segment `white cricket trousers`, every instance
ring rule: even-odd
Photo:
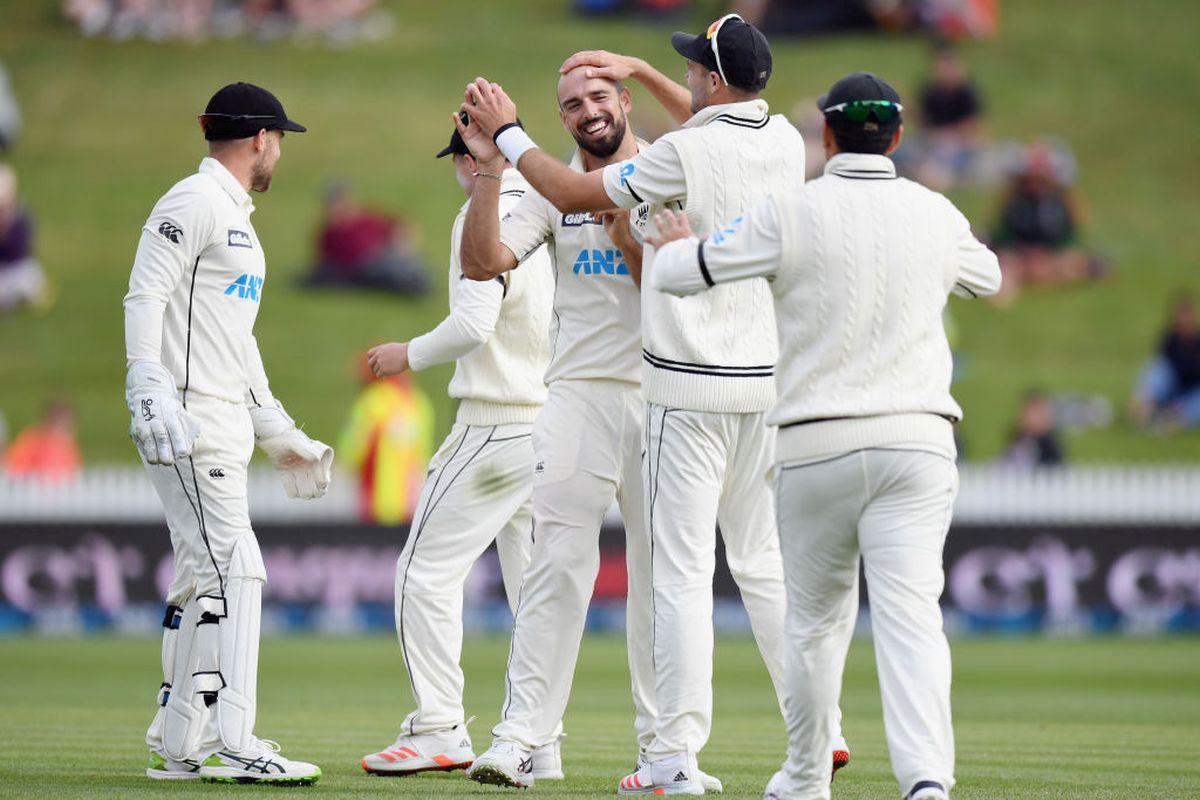
[[[654,713],[652,664],[648,647],[651,623],[649,605],[649,546],[644,521],[644,504],[640,471],[643,403],[638,385],[608,380],[561,380],[550,383],[547,401],[534,426],[533,441],[536,463],[533,486],[534,543],[531,561],[522,581],[506,675],[506,696],[501,721],[493,730],[494,737],[532,749],[554,740],[567,705],[587,613],[599,567],[599,535],[604,516],[616,498],[624,521],[628,578],[627,637],[638,746],[644,748],[652,733]]]
[[[830,718],[836,713],[847,649],[857,620],[859,556],[864,564],[886,735],[893,771],[904,797],[918,781],[936,781],[948,789],[953,785],[954,747],[950,705],[951,662],[939,602],[944,583],[943,550],[958,484],[956,465],[950,458],[921,450],[866,449],[811,463],[779,464],[776,487],[780,536],[788,594],[787,639],[787,723],[789,742],[783,797],[793,800],[825,800],[830,797]]]
[[[185,654],[192,652],[197,620],[196,598],[204,598],[229,610],[235,604],[226,595],[232,581],[239,590],[246,580],[256,583],[259,594],[266,577],[250,521],[247,497],[247,469],[254,447],[254,433],[249,413],[244,405],[192,393],[187,396],[187,410],[198,418],[202,429],[190,455],[169,466],[143,464],[162,504],[170,534],[174,561],[174,575],[167,595],[168,619],[164,621],[163,666],[164,677],[159,700],[163,705],[174,684],[186,684],[187,657],[176,659],[177,648]],[[257,596],[253,592],[237,609],[250,618],[247,642],[238,667],[242,669],[235,691],[249,694],[249,722],[252,726],[258,645]],[[163,751],[163,709],[161,705],[147,733],[146,742],[153,749]],[[214,726],[207,726],[200,746],[211,751],[221,742]],[[225,618],[219,623],[230,629],[239,624],[236,618]],[[232,654],[226,653],[221,669],[230,672]],[[241,553],[232,575],[235,547]],[[209,636],[203,646],[216,647]],[[205,653],[206,658],[217,658],[213,653]],[[174,641],[181,634],[187,641]],[[222,679],[232,681],[232,673]]]
[[[495,540],[510,608],[514,608],[522,573],[529,561],[532,528],[531,497],[534,462],[531,424],[484,426],[456,423],[431,461],[428,475],[412,519],[409,535],[396,565],[395,614],[398,637],[417,708],[404,719],[403,732],[419,734],[451,728],[466,721],[463,703],[464,677],[460,666],[463,632],[463,592],[470,568]]]
[[[728,566],[739,588],[758,645],[782,705],[783,692],[784,625],[786,600],[770,476],[774,458],[774,432],[766,426],[763,414],[698,412],[648,404],[646,412],[646,452],[644,476],[651,547],[653,595],[653,634],[649,646],[653,652],[658,712],[654,738],[646,753],[655,759],[682,752],[697,753],[709,739],[712,719],[713,607],[712,581],[715,568],[716,528],[719,521]]]

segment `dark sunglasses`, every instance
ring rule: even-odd
[[[886,100],[860,100],[840,103],[822,110],[825,114],[840,112],[845,119],[855,123],[864,123],[873,116],[877,122],[886,123],[891,121],[898,116],[903,109],[902,104]]]

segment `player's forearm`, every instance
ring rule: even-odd
[[[466,320],[456,314],[451,314],[429,332],[413,339],[409,344],[408,355],[410,368],[415,372],[440,364],[452,363],[465,356],[484,344],[490,339],[495,327],[495,319],[488,325]]]
[[[499,203],[500,181],[477,176],[463,227],[460,248],[460,267],[464,276],[473,280],[492,280],[515,266],[515,260],[511,259],[508,251],[499,241]],[[481,165],[480,170],[499,174],[503,170],[490,167],[486,169]]]
[[[690,92],[687,88],[672,80],[643,60],[637,59],[634,63],[634,71],[632,77],[644,86],[677,123],[682,124],[692,117]]]
[[[669,242],[655,252],[653,267],[651,271],[651,285],[655,290],[678,296],[686,296],[698,293],[713,285],[712,280],[703,276],[697,257],[700,240],[694,236]]]
[[[589,173],[580,173],[539,149],[525,151],[517,165],[522,174],[533,187],[562,213],[596,211],[612,207],[613,203],[604,190],[600,170]]]
[[[251,336],[247,346],[247,395],[245,399],[245,405],[263,407],[275,405],[276,401],[270,390],[267,376],[256,337]]]
[[[129,366],[138,361],[150,361],[161,364],[161,344],[165,301],[154,297],[131,294],[124,300],[126,365]]]

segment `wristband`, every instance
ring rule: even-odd
[[[495,143],[500,150],[511,164],[517,165],[520,158],[527,151],[538,147],[527,133],[515,123],[511,123],[498,130],[494,137]]]

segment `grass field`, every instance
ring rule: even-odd
[[[1196,798],[1200,790],[1200,639],[1058,641],[1030,639],[955,641],[954,707],[958,750],[958,800],[1107,800]],[[37,798],[261,796],[274,790],[154,783],[141,776],[145,754],[141,741],[159,675],[157,641],[100,639],[59,641],[19,639],[1,645],[0,796]],[[458,774],[402,779],[371,778],[358,769],[359,756],[389,744],[410,701],[401,662],[392,639],[348,640],[278,639],[263,643],[258,733],[281,740],[288,754],[320,763],[325,775],[311,793],[324,798],[496,796],[504,791],[471,783]],[[600,637],[585,641],[566,724],[565,782],[542,782],[530,792],[535,797],[608,796],[633,762],[632,715],[622,641]],[[783,730],[766,674],[750,641],[720,639],[717,653],[715,726],[701,765],[724,781],[728,798],[756,798],[783,756]],[[897,797],[884,746],[873,658],[869,642],[852,647],[844,691],[844,725],[854,759],[833,786],[836,800]],[[468,713],[480,715],[472,727],[476,749],[485,748],[500,705],[506,641],[469,640],[464,655]]]
[[[424,251],[442,284],[451,216],[463,199],[445,162],[432,158],[448,135],[447,114],[458,104],[464,82],[483,72],[504,82],[533,134],[555,153],[568,150],[551,101],[557,66],[574,49],[602,47],[641,54],[674,75],[684,64],[669,48],[666,29],[632,21],[584,22],[570,15],[567,0],[504,2],[389,0],[399,22],[389,39],[348,50],[230,40],[199,45],[85,41],[59,19],[59,0],[0,1],[0,51],[26,115],[27,129],[12,158],[22,177],[24,195],[39,217],[39,251],[61,295],[48,315],[0,318],[0,407],[17,429],[32,420],[46,397],[60,393],[73,397],[81,414],[81,437],[89,460],[133,460],[120,392],[123,366],[120,302],[141,223],[158,195],[194,168],[203,150],[194,117],[215,87],[246,78],[272,87],[311,133],[288,138],[275,186],[257,202],[255,224],[268,252],[269,271],[258,331],[275,391],[312,434],[334,440],[355,389],[349,362],[368,345],[424,332],[445,310],[441,295],[416,303],[362,294],[308,294],[294,286],[308,256],[320,187],[335,176],[351,180],[366,198],[412,216],[425,229]],[[1005,0],[999,40],[964,47],[989,103],[988,129],[998,138],[1025,141],[1049,132],[1065,138],[1076,151],[1091,219],[1085,236],[1115,257],[1117,274],[1105,284],[1051,292],[1030,292],[1010,311],[954,302],[966,370],[956,390],[968,415],[962,431],[972,458],[993,458],[1004,444],[1020,393],[1033,383],[1058,391],[1103,394],[1122,409],[1134,375],[1158,334],[1167,296],[1179,286],[1200,287],[1200,199],[1192,174],[1200,156],[1196,125],[1200,98],[1199,3],[1126,0]],[[766,96],[776,110],[788,111],[852,69],[872,68],[911,92],[924,70],[926,45],[911,37],[848,36],[775,43],[775,73]],[[1068,453],[1078,460],[1194,461],[1200,451],[1200,432],[1173,438],[1148,437],[1119,424],[1069,440]],[[419,381],[437,403],[439,430],[447,430],[454,412],[444,393],[448,367],[423,373]],[[979,228],[989,227],[996,205],[990,193],[955,194]],[[635,126],[664,118],[641,90],[635,92]],[[698,3],[696,26],[718,3]]]

